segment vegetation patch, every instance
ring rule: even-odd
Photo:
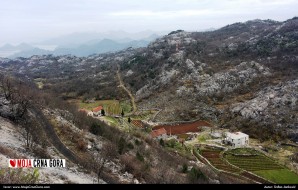
[[[224,155],[225,159],[226,159],[232,164],[238,167],[243,169],[254,173],[262,177],[275,183],[297,183],[298,177],[298,175],[292,172],[288,169],[280,165],[275,161],[264,155],[256,150],[252,149],[236,149],[228,151]]]
[[[287,169],[279,169],[277,170],[263,170],[255,171],[254,173],[267,179],[273,182],[280,184],[298,184],[298,175],[291,171]]]
[[[224,156],[230,163],[241,168],[252,172],[260,170],[266,170],[283,169],[283,167],[273,160],[258,152],[251,149],[247,149],[247,152],[245,152],[245,149],[239,149],[242,154],[235,154],[235,152],[240,152],[238,151],[234,151],[234,150],[226,152]]]
[[[130,101],[126,100],[124,101],[120,101],[120,106],[122,110],[121,111],[123,110],[124,114],[126,113],[130,113],[132,111],[132,107]]]

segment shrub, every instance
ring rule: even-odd
[[[0,169],[0,184],[33,184],[38,183],[39,179],[39,174],[38,169],[35,168],[32,173],[26,172],[25,173],[22,169],[18,169],[12,168],[14,169],[8,168],[4,168],[6,169]]]
[[[48,153],[46,148],[34,147],[33,150],[34,155],[39,158],[42,159],[49,159],[51,158],[49,154]]]
[[[188,167],[186,163],[185,162],[182,166],[182,173],[187,173],[188,169]]]
[[[165,147],[163,146],[165,146],[164,140],[161,138],[159,142],[161,146]]]
[[[137,151],[136,156],[137,159],[143,162],[144,161],[144,157],[138,152],[140,151]]]
[[[134,149],[134,145],[132,143],[128,143],[127,146],[129,149]]]
[[[81,151],[86,151],[87,149],[87,144],[83,139],[79,139],[77,143],[77,149]]]
[[[102,129],[100,125],[96,123],[92,123],[92,125],[90,127],[90,132],[94,134],[94,135],[98,135],[102,134]]]
[[[119,154],[123,154],[125,150],[127,145],[126,140],[122,137],[121,136],[118,142],[118,152]]]
[[[176,140],[175,139],[171,139],[167,141],[166,145],[171,148],[174,148],[176,144]]]
[[[201,179],[205,180],[206,178],[204,174],[198,169],[194,167],[192,167],[192,168],[188,174],[188,175],[190,182],[195,183],[199,180],[197,179]]]
[[[135,145],[139,146],[139,145],[143,144],[141,143],[143,142],[137,139],[135,139]]]

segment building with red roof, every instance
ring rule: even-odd
[[[101,106],[99,106],[95,108],[94,107],[93,112],[98,112],[102,110],[104,108]]]
[[[163,139],[167,137],[167,130],[166,132],[165,128],[161,128],[159,129],[153,130],[150,135],[151,135],[152,138],[156,138],[160,139],[163,138]]]
[[[95,108],[91,111],[93,111],[93,115],[96,116],[100,116],[101,115],[101,111],[103,108],[103,106],[99,106]]]

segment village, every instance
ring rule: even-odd
[[[207,140],[205,138],[205,142],[209,142],[211,144],[215,144],[232,148],[236,148],[245,147],[249,146],[249,136],[241,132],[230,132],[226,130],[215,129],[211,124],[205,121],[176,122],[169,124],[163,124],[159,125],[155,123],[149,122],[146,120],[131,119],[130,117],[127,117],[127,121],[124,121],[124,113],[121,112],[121,115],[111,115],[116,119],[121,120],[121,123],[125,123],[131,128],[147,131],[150,136],[155,139],[160,140],[176,139],[179,143],[194,143],[193,140],[199,137],[203,134],[206,136],[207,133],[211,139]],[[107,116],[103,106],[99,105],[91,110],[87,110],[83,109],[79,110],[85,112],[89,116],[97,118],[110,124],[109,120],[105,119],[105,116]]]
[[[130,108],[126,109],[125,112],[121,108],[113,109],[106,105],[98,105],[88,110],[84,109],[79,110],[85,112],[88,116],[93,117],[105,122],[111,126],[117,127],[125,132],[134,133],[142,133],[159,142],[161,146],[177,154],[187,157],[194,155],[199,163],[203,163],[208,165],[216,172],[227,173],[238,178],[258,183],[277,183],[276,178],[268,177],[266,172],[270,171],[274,173],[276,171],[282,170],[290,177],[295,175],[293,171],[297,172],[297,168],[291,167],[277,159],[260,143],[255,139],[250,139],[249,135],[239,131],[233,131],[215,126],[207,121],[200,120],[192,121],[175,122],[167,123],[153,122],[151,118],[157,115],[159,110],[140,110],[132,114],[127,112]]]

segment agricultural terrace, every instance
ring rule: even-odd
[[[225,159],[222,156],[222,150],[218,148],[201,147],[198,150],[202,156],[208,160],[215,168],[222,171],[231,173],[236,174],[239,178],[244,177],[259,183],[266,184],[270,183],[270,182],[266,180],[248,172],[227,163]]]
[[[214,149],[202,148],[204,149],[200,149],[200,154],[205,158],[216,168],[220,170],[226,171],[234,173],[240,173],[241,170],[233,167],[228,164],[222,160],[220,153],[223,151],[219,149]]]
[[[200,132],[202,127],[205,126],[212,127],[211,124],[205,121],[194,121],[196,122],[179,123],[173,124],[161,125],[153,127],[154,131],[156,129],[165,128],[165,131],[166,129],[168,135],[172,135],[183,134],[190,132]]]
[[[99,106],[103,106],[103,110],[104,109],[106,114],[109,115],[121,115],[122,110],[126,113],[130,111],[131,107],[126,101],[121,102],[118,100],[96,100],[92,102],[89,103],[81,101],[82,100],[72,100],[71,102],[76,104],[78,105],[80,109],[84,109],[92,111],[92,109]]]
[[[293,184],[298,184],[298,175],[283,166],[279,164],[275,161],[261,153],[253,149],[243,148],[238,148],[240,149],[236,149],[230,150],[224,153],[224,158],[228,160],[229,162],[230,163],[240,168],[254,173],[258,175],[275,183],[290,184],[295,183]]]

